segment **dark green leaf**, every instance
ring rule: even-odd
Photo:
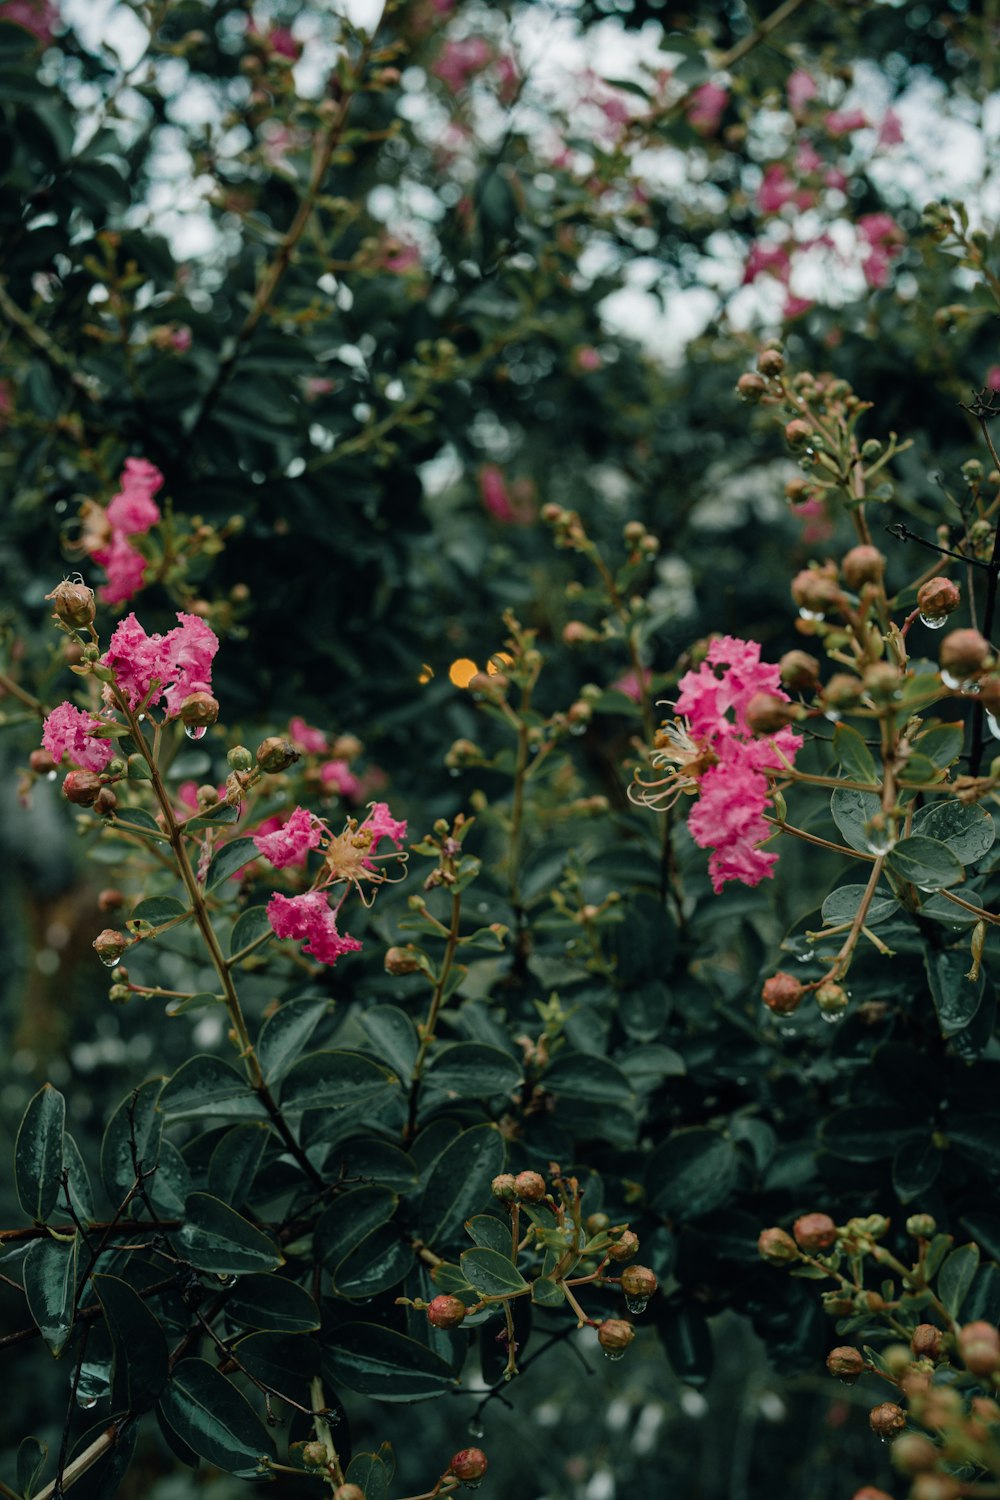
[[[853,921],[867,888],[861,884],[850,884],[837,888],[828,895],[821,906],[824,925],[833,926]],[[879,885],[870,904],[865,921],[865,926],[872,927],[894,914],[899,908],[898,900],[884,887]]]
[[[414,1252],[395,1224],[384,1224],[373,1230],[344,1257],[331,1273],[335,1290],[344,1297],[368,1300],[400,1283],[414,1264]]]
[[[436,1160],[428,1178],[421,1203],[420,1218],[422,1236],[427,1244],[439,1250],[448,1244],[461,1239],[464,1221],[491,1201],[490,1182],[503,1170],[506,1154],[505,1143],[498,1130],[490,1125],[481,1125],[465,1131],[447,1147]]]
[[[712,1339],[705,1313],[689,1300],[670,1300],[657,1324],[670,1362],[678,1381],[697,1387],[705,1384],[711,1375],[714,1361]]]
[[[141,808],[127,807],[120,813],[116,813],[113,820],[112,827],[127,829],[145,836],[163,840],[166,836],[160,826],[150,814]]]
[[[510,1255],[512,1238],[510,1221],[501,1219],[491,1214],[478,1214],[466,1221],[465,1228],[476,1245],[495,1250],[502,1254]]]
[[[362,1054],[348,1051],[330,1050],[310,1054],[300,1059],[288,1072],[282,1087],[281,1103],[286,1112],[297,1113],[307,1109],[337,1109],[358,1106],[386,1096],[392,1087],[398,1085],[397,1077]]]
[[[937,1277],[937,1294],[951,1316],[959,1319],[962,1306],[979,1266],[980,1254],[978,1246],[973,1243],[954,1249],[943,1263]]]
[[[261,1456],[277,1458],[274,1439],[248,1402],[214,1366],[202,1359],[185,1358],[175,1367],[160,1402],[160,1412],[183,1442],[201,1457],[222,1470],[247,1479],[257,1476]]]
[[[624,1072],[609,1059],[593,1052],[561,1053],[543,1074],[542,1082],[546,1092],[586,1102],[631,1105],[634,1099],[633,1090]]]
[[[19,1445],[17,1455],[17,1486],[25,1500],[31,1500],[31,1495],[44,1467],[48,1452],[48,1445],[35,1437],[30,1436],[24,1438]]]
[[[47,1082],[30,1100],[17,1133],[14,1158],[16,1191],[22,1209],[33,1221],[44,1222],[51,1215],[59,1198],[64,1149],[65,1101],[61,1093]]]
[[[146,1082],[122,1101],[109,1122],[104,1135],[101,1151],[101,1174],[106,1190],[116,1206],[122,1202],[136,1181],[135,1159],[145,1172],[156,1167],[159,1157],[163,1117],[156,1105],[164,1082],[161,1078]]]
[[[962,864],[949,847],[938,840],[921,835],[914,835],[900,840],[888,854],[886,864],[900,879],[929,891],[942,889],[960,882],[964,878]]]
[[[181,901],[169,896],[149,897],[138,903],[132,912],[127,925],[138,923],[156,927],[183,915],[187,912],[190,916],[190,910]]]
[[[379,1324],[355,1322],[340,1325],[332,1333],[324,1355],[324,1368],[333,1387],[342,1386],[382,1401],[410,1401],[438,1395],[454,1387],[456,1382],[450,1367],[443,1359],[418,1341]]]
[[[67,1174],[69,1194],[73,1209],[79,1219],[87,1224],[95,1218],[93,1197],[89,1174],[78,1147],[72,1135],[66,1132],[63,1139],[64,1168]]]
[[[979,1009],[984,994],[984,977],[982,972],[977,980],[969,980],[965,975],[972,962],[969,950],[933,949],[927,947],[924,952],[924,961],[930,988],[942,1034],[947,1037],[961,1031],[970,1024]]]
[[[278,1275],[256,1273],[241,1277],[226,1305],[226,1313],[233,1321],[244,1326],[290,1333],[309,1332],[318,1328],[320,1323],[318,1311],[308,1292],[296,1283]]]
[[[833,742],[834,754],[847,779],[877,785],[880,781],[880,775],[875,761],[862,736],[854,728],[839,722],[834,729]]]
[[[398,1147],[375,1137],[352,1137],[337,1142],[331,1147],[325,1163],[327,1175],[366,1179],[400,1193],[408,1192],[417,1185],[418,1177],[416,1166],[411,1156]]]
[[[237,838],[224,845],[212,859],[205,880],[205,890],[210,891],[230,878],[259,854],[253,838]]]
[[[507,1255],[490,1248],[478,1246],[464,1252],[460,1257],[461,1268],[466,1278],[474,1288],[484,1295],[504,1295],[514,1293],[522,1293],[528,1290],[528,1284]]]
[[[24,1288],[29,1312],[51,1352],[57,1357],[65,1345],[72,1327],[76,1293],[78,1239],[74,1234],[70,1240],[56,1240],[48,1237],[34,1241],[29,1247],[22,1265]]]
[[[315,1253],[324,1265],[331,1270],[367,1235],[375,1228],[386,1223],[395,1215],[398,1205],[398,1196],[384,1187],[371,1186],[353,1189],[339,1197],[326,1209],[317,1222],[314,1233]]]
[[[269,1127],[265,1122],[236,1125],[227,1131],[212,1153],[208,1171],[208,1191],[234,1208],[239,1208],[246,1198],[253,1184],[265,1150],[271,1137]]]
[[[392,1475],[390,1468],[376,1453],[362,1453],[354,1457],[346,1471],[345,1483],[356,1485],[362,1490],[365,1500],[388,1500]]]
[[[732,1143],[711,1130],[689,1129],[674,1132],[667,1141],[652,1154],[646,1170],[646,1188],[650,1207],[670,1218],[689,1220],[708,1212],[726,1202],[735,1186],[740,1157]]]
[[[160,1108],[163,1114],[171,1118],[199,1116],[266,1116],[266,1111],[258,1096],[250,1087],[244,1075],[220,1058],[209,1055],[198,1055],[186,1061],[165,1084],[160,1099]]]
[[[893,1162],[893,1184],[900,1201],[905,1204],[919,1197],[929,1189],[937,1179],[944,1161],[944,1154],[929,1137],[904,1142],[896,1151]]]
[[[965,735],[965,726],[963,722],[949,723],[941,723],[932,719],[925,730],[917,738],[915,742],[920,754],[930,759],[937,768],[948,767],[961,753]]]
[[[273,1241],[221,1201],[205,1193],[195,1192],[188,1199],[185,1211],[185,1221],[174,1237],[181,1256],[199,1269],[220,1274],[240,1275],[245,1272],[273,1270],[283,1263],[283,1258]]]
[[[265,1079],[269,1086],[278,1083],[308,1043],[317,1026],[329,1009],[329,1002],[325,999],[299,998],[284,1002],[264,1023],[258,1039],[257,1054]]]
[[[923,835],[946,844],[962,865],[970,865],[983,856],[994,843],[996,831],[993,819],[987,810],[980,806],[942,800],[933,806],[920,809],[914,814],[912,826],[914,834]]]
[[[522,1069],[509,1053],[496,1047],[476,1042],[460,1042],[446,1045],[433,1054],[424,1074],[425,1085],[457,1098],[483,1098],[496,1094],[507,1096],[522,1082]]]
[[[1000,1217],[987,1214],[966,1214],[961,1217],[960,1222],[971,1235],[988,1257],[994,1260],[1000,1260]]]
[[[234,1344],[234,1353],[249,1375],[260,1381],[271,1392],[305,1405],[308,1401],[310,1380],[320,1373],[319,1345],[307,1335],[268,1331],[260,1331],[244,1336]]]
[[[834,1155],[852,1161],[869,1162],[891,1157],[906,1140],[923,1133],[910,1117],[892,1107],[849,1107],[832,1113],[823,1124],[820,1134],[823,1146]]]
[[[994,1264],[986,1264],[979,1268],[962,1305],[962,1318],[965,1323],[982,1319],[996,1326],[1000,1319],[1000,1267]]]
[[[155,1174],[146,1183],[146,1191],[154,1206],[160,1213],[170,1217],[182,1217],[188,1195],[192,1190],[191,1174],[182,1155],[172,1142],[165,1138],[160,1141],[159,1158]]]
[[[360,1018],[361,1024],[380,1057],[403,1079],[409,1079],[418,1052],[419,1044],[415,1027],[407,1014],[397,1007],[390,1005],[380,1005],[365,1011]]]
[[[851,848],[863,853],[871,853],[866,827],[881,810],[881,797],[874,793],[864,793],[839,787],[832,793],[830,807],[834,821],[845,841]]]
[[[230,934],[229,947],[230,956],[235,955],[262,937],[266,933],[273,933],[265,905],[250,907],[238,917]]]
[[[102,1308],[112,1343],[114,1364],[113,1388],[131,1412],[145,1411],[155,1404],[168,1379],[168,1349],[165,1333],[156,1318],[131,1285],[114,1276],[94,1275],[93,1286]]]

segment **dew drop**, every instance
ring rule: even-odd
[[[822,1011],[820,1012],[821,1018],[827,1025],[836,1026],[843,1020],[846,1013],[846,1009],[838,1012],[829,1013]]]
[[[626,1295],[625,1300],[626,1306],[629,1312],[635,1315],[643,1314],[648,1304],[648,1298],[631,1296]]]
[[[1000,723],[994,715],[987,711],[985,716],[986,724],[990,734],[995,738],[1000,740]]]
[[[569,731],[572,736],[582,736],[586,731],[587,726],[584,724],[571,724]]]
[[[944,627],[948,620],[948,616],[928,616],[921,612],[918,617],[921,623],[927,628],[932,630],[936,630]]]
[[[839,710],[830,708],[824,711],[824,718],[832,723],[836,723],[840,721],[842,716]]]
[[[185,725],[184,732],[187,738],[194,741],[200,740],[207,734],[207,726],[201,725]]]
[[[469,1421],[467,1429],[469,1436],[475,1439],[481,1439],[485,1434],[485,1428],[482,1422],[476,1418],[473,1418]]]
[[[46,775],[46,780],[52,782],[57,779],[58,773],[56,770],[50,770]]]
[[[470,1490],[474,1490],[479,1489],[483,1483],[482,1477],[477,1479],[466,1479],[462,1481],[463,1487]]]
[[[618,1361],[624,1358],[625,1350],[605,1350],[604,1352],[605,1358],[611,1361]]]
[[[111,969],[115,968],[120,962],[120,954],[108,956],[100,955],[100,960],[105,967]]]
[[[821,611],[814,611],[804,607],[800,607],[798,612],[800,617],[805,620],[816,621],[821,621],[825,619],[825,614]]]
[[[97,1400],[96,1396],[80,1392],[77,1396],[77,1404],[83,1409],[88,1410],[96,1406]]]
[[[146,714],[144,712],[140,712],[137,717],[139,722],[144,722],[146,718]]]

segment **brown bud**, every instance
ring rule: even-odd
[[[38,775],[48,775],[57,769],[57,763],[51,752],[45,749],[36,749],[29,755],[29,764],[31,771]]]
[[[544,1197],[546,1192],[546,1186],[544,1178],[536,1171],[523,1171],[516,1176],[514,1183],[517,1196],[523,1200],[533,1202],[538,1201]]]
[[[850,709],[858,704],[862,694],[862,684],[858,678],[848,673],[834,673],[823,688],[823,701],[832,709]]]
[[[99,796],[102,786],[99,776],[93,772],[85,770],[69,772],[62,783],[62,792],[72,804],[82,806],[93,806]]]
[[[800,650],[791,650],[781,657],[779,664],[780,680],[785,687],[797,691],[814,690],[818,684],[820,668],[820,662],[807,652]]]
[[[965,1493],[965,1486],[957,1480],[945,1474],[926,1473],[917,1476],[910,1492],[910,1500],[956,1500]]]
[[[281,737],[273,736],[265,739],[259,746],[256,752],[257,763],[263,771],[274,774],[285,770],[299,759],[299,753],[290,741]]]
[[[884,1402],[871,1409],[869,1416],[869,1420],[872,1431],[880,1437],[887,1438],[892,1437],[903,1430],[906,1424],[906,1417],[903,1409],[893,1402]]]
[[[492,1178],[491,1189],[493,1196],[507,1202],[512,1202],[518,1196],[514,1175],[509,1173],[504,1173]]]
[[[842,599],[842,592],[837,580],[835,568],[804,568],[793,577],[791,585],[791,593],[793,600],[799,607],[821,615],[828,610],[837,607]]]
[[[384,970],[391,975],[404,975],[420,971],[419,959],[415,952],[408,949],[394,946],[387,950],[384,959]]]
[[[464,1319],[467,1311],[465,1304],[457,1296],[442,1294],[433,1298],[427,1308],[427,1320],[433,1327],[449,1329],[459,1326]]]
[[[459,1451],[453,1455],[449,1465],[449,1472],[463,1482],[482,1480],[488,1467],[488,1461],[484,1452],[478,1448],[468,1448]]]
[[[123,893],[116,888],[105,888],[99,893],[97,905],[101,911],[113,911],[124,905],[125,897]]]
[[[591,643],[600,639],[600,633],[580,620],[570,620],[563,628],[562,637],[565,644],[572,645]]]
[[[858,1379],[865,1369],[865,1360],[860,1351],[851,1346],[839,1346],[828,1353],[826,1363],[829,1373],[841,1379],[852,1383]]]
[[[619,1237],[608,1249],[606,1253],[610,1259],[616,1262],[622,1262],[630,1259],[639,1251],[639,1238],[632,1230],[625,1230]]]
[[[794,1239],[785,1231],[777,1227],[766,1229],[760,1234],[757,1244],[758,1251],[764,1259],[774,1263],[788,1262],[799,1258],[799,1251]]]
[[[208,692],[197,692],[187,697],[182,703],[180,709],[180,719],[185,726],[196,728],[209,726],[217,722],[219,714],[219,702]]]
[[[942,1335],[941,1330],[934,1325],[927,1323],[921,1323],[912,1331],[910,1342],[910,1347],[915,1357],[935,1361],[939,1358]]]
[[[784,429],[784,435],[789,446],[796,449],[805,447],[812,439],[813,431],[809,423],[803,419],[797,418],[790,421]]]
[[[778,1015],[786,1015],[795,1011],[801,1002],[805,992],[803,984],[794,975],[780,971],[765,981],[762,991],[762,998],[764,1005]]]
[[[982,1319],[963,1326],[958,1332],[958,1349],[964,1364],[970,1372],[978,1377],[990,1377],[1000,1366],[1000,1335],[996,1327]]]
[[[936,621],[944,619],[958,608],[961,600],[961,592],[959,586],[947,578],[937,577],[926,581],[920,586],[917,596],[917,604],[921,615],[926,620]]]
[[[776,733],[794,721],[797,716],[795,707],[784,698],[767,692],[757,692],[752,695],[747,704],[745,713],[747,724],[754,735],[768,735]]]
[[[635,1336],[634,1326],[623,1319],[605,1319],[599,1326],[597,1334],[599,1343],[606,1353],[622,1353],[629,1347]]]
[[[109,785],[103,785],[93,805],[96,812],[102,816],[107,816],[114,812],[118,805],[117,795]]]
[[[757,368],[763,376],[772,378],[781,374],[785,366],[785,359],[779,349],[763,349],[757,360]]]
[[[935,1234],[937,1227],[935,1219],[931,1215],[918,1213],[908,1217],[905,1224],[907,1233],[916,1238],[929,1238]]]
[[[129,939],[124,933],[111,929],[104,929],[92,943],[93,947],[102,961],[109,966],[114,965],[129,946]]]
[[[833,980],[826,980],[815,990],[815,996],[821,1015],[828,1018],[836,1018],[842,1015],[849,1003],[849,997],[843,986]]]
[[[880,583],[884,575],[886,560],[884,555],[874,546],[863,544],[850,549],[844,557],[842,563],[842,573],[849,588],[857,590],[867,583]]]
[[[897,667],[886,661],[879,661],[871,664],[865,668],[862,681],[865,690],[876,703],[890,702],[898,695],[900,687],[900,673]]]
[[[912,1476],[930,1471],[934,1469],[941,1454],[936,1445],[926,1437],[914,1432],[901,1434],[893,1443],[890,1456],[894,1467],[903,1475]]]
[[[642,1266],[635,1265],[624,1268],[621,1275],[621,1287],[623,1292],[627,1297],[639,1299],[648,1299],[656,1292],[658,1285],[657,1277],[651,1269]]]
[[[829,1215],[822,1213],[809,1213],[796,1220],[793,1226],[793,1233],[798,1246],[808,1253],[829,1249],[835,1242],[837,1232],[835,1222]]]
[[[984,668],[991,659],[991,649],[989,643],[978,630],[963,629],[950,632],[941,643],[939,658],[941,669],[955,679],[962,680],[973,676]]]
[[[748,372],[741,375],[737,381],[736,390],[741,400],[753,404],[758,403],[767,391],[767,384],[760,374]]]
[[[301,1450],[302,1461],[307,1468],[323,1468],[329,1463],[329,1456],[325,1446],[322,1442],[311,1441],[303,1444]]]
[[[334,1492],[333,1500],[365,1500],[365,1492],[361,1487],[353,1483],[347,1483],[338,1487]]]
[[[73,629],[85,628],[93,622],[96,614],[94,591],[85,585],[73,583],[65,579],[45,598],[53,602],[53,616]]]

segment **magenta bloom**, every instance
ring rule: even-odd
[[[376,802],[371,805],[370,812],[361,825],[361,829],[367,830],[372,834],[371,853],[375,852],[378,842],[384,837],[389,837],[399,847],[407,836],[407,821],[394,819],[387,804],[383,802]]]
[[[126,603],[142,587],[145,577],[146,559],[127,539],[146,532],[162,518],[153,496],[163,483],[163,476],[155,466],[143,458],[128,458],[125,463],[120,481],[121,489],[108,504],[105,516],[111,534],[109,543],[90,550],[91,558],[107,570],[107,583],[99,588],[99,595],[106,604]]]
[[[304,864],[308,851],[318,847],[325,825],[307,810],[301,807],[296,807],[285,824],[275,832],[264,834],[259,833],[253,838],[257,848],[275,868],[281,869],[294,864]]]
[[[793,113],[799,113],[803,107],[818,95],[818,88],[810,74],[801,69],[797,69],[789,76],[786,87],[789,105]]]
[[[465,89],[472,78],[486,68],[493,59],[494,53],[491,45],[484,37],[470,37],[464,39],[447,41],[431,70],[446,86],[453,93],[458,93]]]
[[[57,762],[65,755],[74,766],[99,773],[104,770],[114,753],[112,741],[94,736],[87,732],[101,723],[90,714],[83,712],[67,701],[61,704],[46,717],[43,727],[42,744],[53,756]]]
[[[712,135],[718,130],[729,98],[728,89],[710,82],[702,85],[693,92],[686,113],[688,122],[700,135]]]
[[[340,795],[355,801],[359,800],[362,788],[360,780],[349,768],[349,763],[342,759],[333,759],[320,764],[320,777],[324,788],[333,787]]]
[[[337,931],[335,916],[322,891],[313,891],[291,898],[275,893],[268,904],[267,913],[273,930],[278,937],[305,940],[304,951],[323,963],[332,965],[342,953],[361,950],[361,943],[348,934],[342,935]]]
[[[862,270],[868,285],[874,288],[883,287],[888,281],[891,269],[892,260],[902,252],[903,232],[891,215],[881,212],[861,216],[857,222],[858,234],[867,247],[862,257]]]
[[[856,108],[848,111],[830,111],[825,117],[824,123],[827,131],[833,138],[841,138],[859,129],[867,127],[869,122],[863,111]]]
[[[890,147],[904,143],[904,134],[901,121],[897,113],[890,108],[886,113],[879,127],[877,142],[878,148]]]
[[[110,546],[90,555],[106,569],[107,582],[98,588],[98,595],[103,602],[111,605],[128,602],[142,586],[145,576],[146,558],[130,544],[126,532],[114,532]]]
[[[490,464],[482,467],[479,472],[478,477],[481,499],[486,510],[498,521],[505,524],[512,523],[518,518],[509,494],[503,470],[498,465]]]
[[[758,206],[763,214],[779,213],[787,203],[792,203],[801,210],[810,207],[815,199],[814,193],[808,189],[800,188],[788,174],[783,164],[774,162],[766,170],[757,194]]]
[[[790,277],[791,265],[789,252],[785,244],[775,244],[757,240],[751,245],[750,252],[744,269],[743,285],[751,283],[761,274],[768,274],[785,284]]]
[[[152,707],[164,700],[168,716],[175,716],[186,698],[198,691],[211,692],[211,664],[220,644],[214,633],[201,619],[178,612],[179,625],[164,635],[148,636],[133,613],[121,620],[112,636],[102,663],[114,672],[117,685],[133,708],[145,698]]]
[[[288,729],[289,737],[297,747],[308,753],[323,753],[327,747],[327,738],[321,730],[307,724],[303,717],[295,717],[289,722]]]

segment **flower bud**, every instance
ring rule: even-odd
[[[834,570],[828,567],[803,569],[794,576],[791,585],[791,593],[793,600],[798,606],[814,613],[821,614],[838,605],[842,599],[842,593]]]
[[[785,438],[789,446],[794,449],[803,448],[813,439],[813,431],[809,423],[797,417],[786,424],[784,431]]]
[[[632,1230],[625,1230],[619,1237],[608,1249],[606,1253],[609,1258],[616,1262],[622,1262],[630,1259],[639,1251],[639,1238]]]
[[[69,772],[62,783],[62,793],[72,804],[82,806],[94,806],[102,788],[102,782],[96,773],[85,770]]]
[[[786,366],[784,356],[779,349],[767,348],[760,353],[757,360],[757,369],[763,375],[769,378],[774,378],[781,374]]]
[[[989,643],[978,630],[971,629],[961,629],[949,633],[940,644],[939,661],[941,669],[959,680],[969,678],[984,668],[991,659],[991,649]]]
[[[187,697],[182,703],[180,709],[180,719],[186,727],[200,728],[209,726],[217,722],[219,714],[219,702],[208,692],[197,692]]]
[[[960,587],[950,580],[942,577],[937,577],[926,581],[920,586],[917,596],[917,604],[920,614],[927,620],[937,621],[945,618],[959,607],[961,596]]]
[[[835,1222],[829,1215],[822,1213],[809,1213],[796,1220],[793,1226],[793,1233],[798,1246],[808,1253],[827,1250],[836,1242],[837,1228]]]
[[[872,1486],[864,1486],[861,1490],[857,1491],[851,1500],[892,1500],[892,1497],[882,1490]]]
[[[326,1448],[323,1443],[314,1441],[303,1444],[301,1451],[301,1457],[305,1466],[311,1468],[325,1468],[329,1461]]]
[[[907,1233],[916,1238],[931,1238],[936,1232],[937,1227],[936,1221],[931,1215],[918,1213],[907,1218],[905,1225]]]
[[[1000,1367],[1000,1334],[995,1326],[983,1320],[977,1320],[962,1327],[958,1334],[958,1349],[966,1368],[976,1377],[989,1377]]]
[[[257,763],[263,771],[273,774],[286,770],[300,758],[299,753],[290,741],[282,737],[272,736],[265,739],[259,746],[256,752]]]
[[[464,1483],[481,1481],[488,1467],[488,1461],[484,1452],[478,1448],[470,1448],[461,1450],[452,1456],[448,1471]]]
[[[334,1492],[333,1500],[365,1500],[365,1492],[361,1487],[353,1483],[347,1483],[338,1487]]]
[[[625,1268],[621,1275],[621,1287],[624,1294],[628,1297],[649,1299],[656,1291],[658,1286],[657,1277],[651,1269],[641,1266],[633,1265]]]
[[[818,986],[815,996],[821,1015],[827,1018],[838,1018],[847,1009],[849,1002],[849,997],[843,986],[834,981],[826,980]]]
[[[241,744],[230,749],[227,755],[228,764],[233,771],[244,773],[251,770],[254,764],[254,757],[248,748]]]
[[[503,1173],[493,1178],[491,1185],[491,1190],[494,1197],[507,1202],[513,1202],[518,1195],[514,1175],[509,1173]]]
[[[604,1320],[599,1327],[597,1335],[599,1343],[604,1350],[611,1353],[624,1352],[634,1339],[635,1331],[633,1325],[624,1320],[611,1318]]]
[[[830,1316],[838,1318],[849,1316],[853,1310],[853,1299],[847,1297],[839,1290],[825,1292],[821,1294],[821,1300],[824,1311]]]
[[[815,689],[818,684],[820,669],[820,662],[807,652],[795,649],[788,652],[781,657],[779,664],[780,679],[783,686],[795,691],[803,691]]]
[[[847,673],[834,673],[822,689],[823,702],[830,708],[838,711],[855,707],[860,701],[862,693],[862,683],[857,677]]]
[[[865,668],[862,679],[864,690],[875,703],[889,703],[898,696],[900,688],[900,670],[888,661],[880,661],[871,664]]]
[[[448,1329],[458,1327],[465,1318],[467,1310],[465,1304],[457,1296],[442,1294],[433,1298],[427,1308],[427,1320],[433,1327]]]
[[[956,1500],[966,1492],[965,1486],[957,1480],[948,1475],[937,1473],[926,1473],[917,1476],[910,1492],[910,1500]]]
[[[65,579],[45,598],[53,602],[53,616],[73,629],[85,628],[92,623],[96,615],[94,591],[85,585],[72,583]]]
[[[112,788],[103,784],[94,803],[94,809],[100,816],[108,816],[114,812],[118,805],[118,799]]]
[[[125,895],[116,888],[105,888],[99,894],[97,904],[101,911],[112,911],[120,908],[125,902]]]
[[[934,1325],[927,1323],[921,1323],[912,1331],[910,1342],[910,1349],[917,1358],[926,1359],[936,1361],[939,1356],[942,1336],[941,1330]]]
[[[786,727],[796,719],[797,715],[795,706],[782,697],[766,692],[753,693],[746,706],[745,715],[748,726],[754,735],[772,735]]]
[[[539,1201],[545,1196],[546,1188],[545,1179],[536,1171],[523,1171],[517,1175],[514,1181],[515,1192],[520,1199],[531,1202]]]
[[[869,1420],[872,1431],[878,1436],[884,1439],[891,1437],[902,1431],[906,1424],[906,1417],[902,1408],[893,1402],[884,1402],[871,1409],[869,1416]]]
[[[111,986],[108,993],[108,999],[113,1004],[124,1004],[129,1002],[133,996],[128,984],[119,982]]]
[[[865,1360],[860,1351],[852,1346],[839,1346],[828,1353],[826,1363],[829,1373],[846,1382],[854,1383],[865,1370]]]
[[[857,590],[867,583],[880,583],[884,576],[886,561],[885,556],[874,546],[862,544],[854,547],[844,556],[842,563],[842,574],[849,588]]]
[[[563,628],[562,637],[565,644],[570,645],[575,645],[592,643],[600,639],[600,632],[589,626],[585,622],[575,619],[568,622]]]
[[[765,981],[762,991],[762,999],[765,1006],[778,1015],[786,1015],[796,1011],[805,993],[804,985],[794,975],[780,971]]]
[[[410,949],[394,946],[387,950],[384,959],[384,970],[391,975],[404,975],[419,972],[421,967],[419,959],[416,953]]]
[[[799,1251],[794,1239],[785,1231],[777,1227],[766,1229],[760,1234],[757,1244],[758,1251],[765,1260],[776,1264],[799,1259]]]
[[[740,376],[736,384],[736,390],[740,399],[749,404],[758,404],[767,390],[767,384],[760,374],[748,372]]]
[[[36,749],[29,755],[29,764],[31,771],[38,775],[47,775],[57,770],[57,763],[51,752],[45,749]]]
[[[102,931],[92,944],[97,954],[106,965],[110,966],[114,965],[129,946],[129,939],[124,933],[109,928]]]
[[[920,1434],[911,1432],[904,1433],[893,1442],[890,1455],[894,1467],[903,1475],[912,1476],[934,1470],[941,1452],[930,1439]]]

